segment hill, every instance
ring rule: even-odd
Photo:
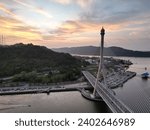
[[[113,46],[115,47],[110,47],[104,48],[104,55],[107,56],[117,56],[132,57],[150,57],[150,51],[145,52],[143,51],[138,51],[130,50],[118,47]],[[53,49],[54,51],[68,53],[72,54],[87,55],[99,55],[99,47],[89,46],[85,46],[81,47],[77,47],[65,48],[61,48]]]
[[[12,76],[13,75],[20,73],[23,71],[28,72],[34,71],[38,72],[54,70],[59,71],[63,71],[68,70],[75,68],[80,68],[82,63],[80,60],[73,57],[69,54],[55,52],[43,46],[38,46],[31,44],[27,44],[27,45],[20,43],[21,44],[17,44],[8,46],[0,46],[0,77]]]

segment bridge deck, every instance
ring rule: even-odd
[[[97,90],[96,90],[97,92],[102,98],[112,111],[112,112],[117,113],[130,113],[134,111],[131,110],[122,102],[116,97],[115,96],[112,91],[108,88],[103,85],[105,84],[101,84],[99,81],[97,85]],[[87,71],[84,71],[82,72],[85,77],[93,87],[95,87],[95,83],[96,79],[92,74]]]

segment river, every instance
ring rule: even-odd
[[[90,113],[99,112],[99,113],[110,112],[109,108],[108,108],[104,102],[93,102],[86,99],[81,96],[80,92],[78,92],[74,91],[76,92],[62,92],[50,93],[50,95],[44,94],[35,94],[21,95],[5,96],[1,96],[0,99],[0,112],[13,112],[28,113],[32,112],[33,113],[52,113],[50,112],[57,113],[63,112],[66,113],[81,112],[85,113],[90,112]]]
[[[145,67],[147,68],[147,72],[149,72],[150,74],[150,58],[134,58],[122,57],[122,59],[128,59],[132,61],[133,65],[131,66],[130,66],[129,70],[132,71],[136,72],[137,74],[136,76],[124,84],[123,87],[121,87],[114,89],[114,90],[116,94],[129,108],[133,110],[133,112],[138,113],[149,113],[150,111],[150,78],[146,80],[142,79],[141,76],[142,73],[145,72]]]
[[[50,93],[50,95],[44,94],[32,94],[22,95],[4,96],[0,96],[0,112],[13,113],[44,113],[58,113],[67,112],[72,113],[77,112],[88,113],[106,113],[111,112],[110,110],[104,102],[93,102],[86,99],[81,96],[80,92],[75,91],[73,92],[64,92]],[[148,80],[142,80],[140,76],[141,73],[144,72],[144,68],[146,67],[148,68],[148,72],[150,72],[150,58],[135,58],[121,57],[121,59],[124,59],[131,60],[133,63],[129,70],[136,72],[137,72],[137,76],[127,82],[121,87],[114,89],[113,89],[116,94],[116,96],[126,104],[131,109],[135,112],[150,112],[150,79]]]

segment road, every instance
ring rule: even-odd
[[[97,92],[102,98],[112,111],[112,112],[117,113],[129,113],[134,112],[130,109],[122,102],[114,95],[112,90],[108,88],[99,82],[98,82],[96,90]],[[84,71],[82,72],[85,77],[90,83],[94,88],[95,84],[96,79],[92,74],[87,71]]]

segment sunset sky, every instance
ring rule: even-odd
[[[21,42],[26,43],[31,43],[39,45],[43,45],[51,48],[79,46],[86,46],[90,45],[97,46],[99,45],[100,37],[99,32],[102,26],[106,29],[105,42],[106,47],[112,46],[116,46],[123,47],[128,49],[141,50],[145,50],[150,51],[150,0],[0,0],[0,36],[4,35],[5,39],[5,44],[12,44]],[[0,41],[1,43],[1,36]]]

